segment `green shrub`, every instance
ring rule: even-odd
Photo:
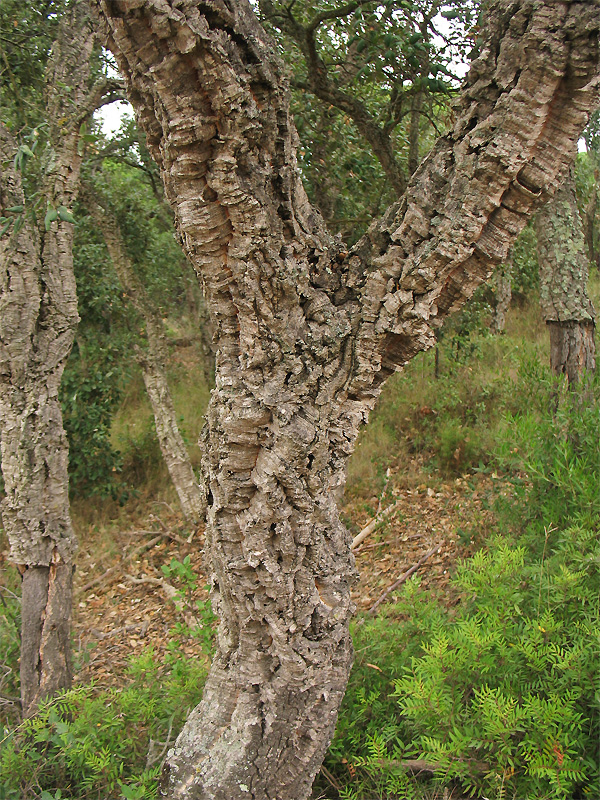
[[[72,494],[84,497],[98,495],[102,497],[110,495],[115,499],[127,499],[121,479],[122,459],[120,453],[112,447],[110,439],[110,428],[115,410],[121,398],[119,383],[124,370],[119,364],[120,355],[115,348],[90,346],[85,347],[78,341],[70,357],[62,379],[60,391],[64,427],[69,441],[69,477]]]
[[[199,702],[206,672],[203,664],[173,653],[164,667],[157,664],[153,651],[149,650],[131,663],[129,684],[121,690],[96,691],[94,685],[69,690],[42,706],[37,715],[0,735],[0,797],[5,799],[62,797],[71,800],[110,800],[120,798],[154,799],[160,765],[167,744],[181,727],[189,709]]]
[[[18,706],[17,699],[19,695],[19,671],[18,662],[20,650],[20,642],[21,612],[18,582],[18,573],[16,569],[0,569],[2,579],[0,587],[0,694],[5,698],[13,698],[13,702],[3,704],[0,715],[0,723],[16,714]]]
[[[334,788],[339,798],[421,798],[435,795],[437,785],[459,784],[467,794],[497,800],[526,798],[579,798],[600,796],[599,636],[600,554],[600,465],[598,381],[584,399],[575,393],[557,394],[556,384],[538,361],[523,358],[510,395],[500,387],[506,422],[493,430],[497,442],[494,469],[504,470],[513,483],[512,492],[498,491],[496,534],[481,551],[460,566],[452,583],[460,604],[448,610],[411,580],[398,594],[398,602],[377,619],[361,618],[354,627],[356,660],[334,738],[318,786],[330,796]],[[439,432],[448,452],[456,442],[433,415],[427,415]],[[431,777],[414,778],[409,771],[416,758],[431,770]],[[452,379],[441,403],[447,407],[461,395]]]
[[[598,649],[598,584],[597,563],[600,553],[596,536],[592,531],[573,528],[565,531],[545,560],[528,561],[525,547],[512,547],[500,539],[461,568],[456,584],[471,597],[451,626],[447,624],[422,651],[396,685],[399,704],[420,756],[435,764],[445,779],[458,779],[467,790],[495,797],[574,797],[581,786],[592,796],[598,796],[598,722],[595,710],[596,705]]]
[[[596,398],[567,394],[557,403],[557,386],[539,369],[536,381],[528,373],[530,402],[525,411],[508,417],[500,462],[518,476],[515,496],[501,508],[500,523],[517,535],[517,543],[501,536],[459,569],[455,584],[468,598],[451,624],[446,624],[424,648],[397,684],[400,707],[422,758],[435,762],[446,779],[459,779],[466,789],[495,797],[566,797],[599,795],[600,727],[598,717],[599,596],[600,464],[600,404]]]

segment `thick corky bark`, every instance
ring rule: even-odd
[[[215,328],[218,374],[207,417],[204,469],[209,490],[207,544],[213,603],[220,618],[217,649],[202,703],[191,715],[166,762],[162,791],[171,798],[272,798],[298,800],[307,796],[333,731],[352,660],[348,629],[354,568],[349,535],[340,521],[336,505],[356,436],[386,377],[434,341],[434,329],[448,313],[459,308],[504,257],[531,212],[547,199],[563,173],[597,90],[599,2],[498,2],[490,4],[485,40],[456,109],[456,125],[417,170],[404,197],[347,254],[307,202],[295,161],[296,140],[282,68],[274,48],[243,0],[95,1],[152,152],[161,169],[181,240],[204,285]]]
[[[587,292],[589,265],[583,228],[576,201],[573,170],[571,169],[556,195],[535,217],[540,275],[540,296],[542,311],[550,332],[550,361],[553,372],[558,375],[566,375],[570,386],[579,382],[585,371],[592,372],[595,368],[595,311]]]
[[[69,512],[68,485],[68,447],[63,427],[58,392],[64,366],[72,346],[78,317],[75,281],[72,266],[73,223],[55,220],[46,231],[43,223],[37,228],[26,209],[24,225],[17,232],[14,225],[0,240],[0,434],[3,474],[6,496],[2,505],[2,519],[11,547],[11,556],[23,575],[22,592],[21,697],[24,716],[32,713],[39,701],[71,683],[70,644],[73,556],[77,546]],[[46,104],[49,128],[49,149],[46,154],[42,193],[49,207],[71,209],[78,191],[80,159],[78,152],[79,128],[88,111],[80,112],[89,100],[89,61],[92,45],[87,6],[76,3],[61,25],[48,67]],[[3,170],[0,180],[2,210],[25,202],[20,174],[12,165],[17,144],[7,129],[0,124],[0,158]]]
[[[147,392],[153,411],[159,445],[173,484],[177,492],[183,513],[189,522],[196,524],[204,517],[206,505],[204,494],[195,475],[186,447],[178,427],[176,413],[167,379],[168,347],[162,319],[137,275],[127,253],[118,221],[107,203],[98,198],[93,188],[86,185],[83,192],[83,200],[103,237],[119,280],[129,299],[144,321],[147,338],[147,351],[138,350],[138,358]]]

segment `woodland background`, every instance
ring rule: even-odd
[[[520,236],[509,264],[440,330],[438,345],[389,381],[350,464],[343,517],[354,536],[376,521],[356,550],[361,580],[355,591],[355,664],[335,736],[313,794],[322,798],[599,797],[598,630],[600,486],[600,395],[597,377],[588,374],[572,389],[550,372],[547,325],[541,309],[536,232],[533,223]],[[163,459],[142,372],[153,359],[151,326],[163,328],[167,377],[179,429],[193,469],[199,467],[202,420],[213,379],[210,325],[195,276],[174,238],[171,212],[163,199],[160,178],[133,119],[127,117],[110,140],[91,116],[81,134],[83,191],[75,208],[61,212],[74,226],[74,265],[80,322],[61,386],[62,413],[68,438],[71,509],[80,544],[75,582],[75,687],[41,706],[36,716],[20,720],[18,673],[20,612],[19,575],[7,561],[8,545],[1,532],[0,647],[0,798],[155,798],[161,762],[190,709],[198,702],[211,653],[214,623],[203,575],[203,526],[182,511]],[[353,4],[347,14],[321,20],[305,38],[270,2],[260,6],[289,66],[300,145],[300,163],[309,196],[349,246],[390,202],[451,118],[457,64],[476,43],[477,9],[468,4],[419,1],[382,6]],[[49,130],[43,100],[46,61],[64,5],[58,2],[21,3],[5,0],[0,10],[0,63],[2,118],[20,137],[20,169],[33,213],[53,224],[35,198]],[[597,309],[600,302],[600,115],[595,112],[575,164],[575,185],[590,271],[588,294]],[[114,221],[130,273],[118,273],[97,210]],[[97,46],[92,69],[113,79],[111,59]],[[3,236],[31,209],[16,208],[0,220]],[[295,20],[309,29],[311,5],[295,5]],[[373,607],[402,574],[418,563],[415,574]],[[509,272],[512,298],[504,321],[500,320]],[[327,71],[313,72],[319,59]]]

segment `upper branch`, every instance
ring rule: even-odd
[[[507,254],[514,240],[534,211],[548,200],[562,180],[590,111],[597,102],[600,77],[599,52],[600,1],[563,3],[558,0],[542,3],[505,1],[490,4],[479,57],[475,60],[455,108],[456,120],[453,130],[440,139],[410,181],[405,197],[374,224],[348,257],[348,281],[362,296],[362,318],[357,346],[357,378],[355,391],[360,391],[365,375],[379,369],[376,383],[434,341],[433,331],[448,314],[460,308]]]
[[[180,0],[172,6],[157,0],[94,0],[108,25],[109,39],[147,135],[149,147],[160,166],[184,246],[207,285],[221,349],[232,369],[270,363],[289,352],[338,362],[331,372],[332,391],[360,400],[373,394],[384,377],[434,341],[433,331],[448,313],[459,308],[502,259],[530,215],[547,200],[563,175],[588,114],[598,98],[600,0],[561,1],[497,0],[489,5],[479,53],[456,105],[454,130],[441,139],[415,173],[402,200],[377,221],[346,257],[307,202],[295,161],[296,134],[289,112],[289,94],[275,49],[244,0]],[[263,349],[263,336],[278,344]]]

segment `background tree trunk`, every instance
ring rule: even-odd
[[[68,450],[58,393],[62,373],[73,344],[78,317],[72,254],[74,221],[70,213],[78,192],[81,161],[80,128],[98,106],[119,97],[116,80],[90,80],[90,60],[93,44],[92,20],[87,2],[73,3],[60,21],[45,73],[44,112],[38,115],[48,126],[38,138],[45,143],[39,170],[32,169],[26,177],[36,188],[37,204],[26,197],[23,187],[24,150],[7,126],[0,123],[0,200],[2,214],[13,214],[14,223],[0,236],[0,439],[5,495],[1,514],[11,547],[11,555],[22,575],[22,631],[20,672],[23,715],[33,714],[40,700],[71,683],[70,644],[73,556],[77,546],[70,517],[68,491]],[[14,208],[23,209],[17,219]]]
[[[144,320],[148,344],[147,351],[138,348],[137,356],[154,416],[159,445],[185,517],[192,525],[197,525],[204,515],[206,508],[205,497],[196,477],[184,442],[178,427],[176,414],[167,380],[166,367],[169,358],[168,347],[162,319],[137,275],[128,255],[118,221],[107,202],[98,199],[97,192],[88,185],[83,192],[83,200],[91,215],[102,234],[119,280],[131,303]]]
[[[540,304],[550,332],[550,361],[553,372],[558,375],[566,375],[570,386],[580,381],[585,371],[592,372],[595,368],[595,312],[587,291],[589,265],[583,228],[576,201],[573,168],[571,168],[566,179],[552,200],[537,214],[535,223],[538,247],[538,258],[540,270]]]
[[[70,518],[68,491],[68,450],[58,393],[63,369],[73,343],[78,318],[76,288],[72,262],[73,224],[58,218],[36,227],[27,208],[20,231],[16,225],[1,238],[0,299],[0,408],[2,464],[6,495],[2,509],[3,522],[11,545],[11,556],[22,573],[22,633],[20,671],[23,715],[32,714],[41,699],[71,685],[70,638],[73,557],[77,545]],[[77,113],[89,98],[89,63],[92,47],[92,37],[86,4],[75,4],[60,26],[47,72],[46,106],[50,137],[42,186],[43,210],[71,209],[77,195],[81,157],[78,150],[80,124],[86,118]],[[26,204],[20,175],[12,163],[18,145],[6,128],[1,128],[2,161],[6,163],[1,185],[3,208]]]
[[[208,6],[185,0],[171,6],[156,0],[96,1],[150,148],[161,169],[183,245],[205,286],[217,344],[216,386],[208,410],[203,468],[209,490],[207,540],[213,604],[220,619],[216,652],[201,704],[190,716],[166,762],[161,791],[170,798],[306,799],[332,734],[352,661],[349,624],[354,566],[349,536],[339,518],[336,503],[344,484],[347,458],[386,377],[435,341],[434,330],[448,313],[457,310],[502,260],[528,217],[558,184],[593,101],[598,70],[598,3],[491,3],[480,52],[457,106],[455,125],[415,173],[404,198],[389,209],[348,254],[326,230],[319,214],[309,206],[295,161],[296,137],[282,65],[247,2],[212,0]]]

